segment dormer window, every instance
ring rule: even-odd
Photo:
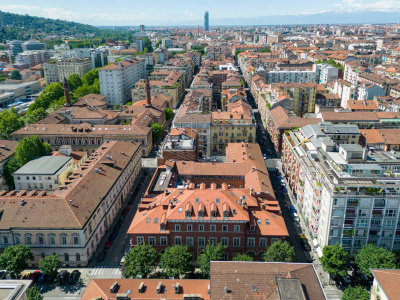
[[[199,217],[204,217],[204,212],[203,211],[199,211],[198,214]]]
[[[224,218],[228,218],[229,216],[229,212],[228,211],[224,211]]]
[[[250,232],[255,232],[255,227],[256,226],[252,225],[250,227]]]
[[[217,216],[215,211],[212,211],[211,214],[212,217],[216,217]]]
[[[165,224],[161,224],[160,226],[161,230],[166,230],[166,225]]]
[[[190,211],[186,211],[186,215],[185,216],[190,218],[191,216],[191,212]]]

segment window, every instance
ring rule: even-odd
[[[160,245],[164,246],[167,245],[167,237],[160,237]]]
[[[145,244],[144,243],[144,237],[137,237],[137,245]]]
[[[236,247],[240,247],[240,238],[233,238],[233,246]]]
[[[248,243],[247,243],[249,247],[254,247],[255,245],[255,238],[248,238]]]
[[[204,231],[204,225],[199,225],[199,231]]]
[[[193,246],[193,237],[187,237],[186,240],[186,245],[189,246]]]
[[[234,232],[240,232],[240,225],[235,225],[234,228]]]
[[[279,241],[279,239],[277,238],[272,238],[271,240],[271,244],[272,243]]]
[[[368,220],[358,220],[357,226],[362,227],[368,227]]]
[[[225,232],[229,231],[228,230],[228,225],[223,225],[222,227],[222,231]]]
[[[386,227],[394,227],[395,223],[394,220],[385,220],[384,225]]]
[[[388,209],[390,210],[386,210],[385,216],[388,217],[395,217],[397,212],[396,210]]]
[[[16,236],[18,235],[14,236],[14,241],[16,245],[20,245],[20,236]]]
[[[148,240],[149,240],[149,244],[153,246],[156,245],[156,238],[154,237],[149,237]]]
[[[49,240],[49,244],[51,245],[55,245],[56,244],[55,239],[55,235],[49,235],[48,240]]]
[[[177,245],[182,245],[182,238],[180,237],[175,237],[174,240],[174,244]]]
[[[7,245],[8,243],[9,245],[9,240],[8,236],[3,236],[3,243]]]
[[[210,231],[216,231],[216,225],[210,225]]]
[[[259,241],[259,246],[262,247],[266,247],[267,239],[265,238],[260,238]]]
[[[205,246],[205,238],[203,237],[199,237],[198,240],[198,246]]]
[[[30,244],[32,244],[32,239],[31,235],[26,235],[25,238],[25,243],[29,245]]]
[[[221,245],[224,246],[228,246],[229,240],[228,238],[224,237],[222,238],[221,239]]]
[[[67,236],[65,235],[63,235],[59,238],[61,239],[61,243],[62,245],[66,245],[67,243]]]
[[[180,224],[176,224],[175,227],[175,231],[180,231],[181,229],[181,228]]]
[[[192,224],[188,224],[187,227],[187,231],[192,231]]]
[[[76,253],[76,261],[80,261],[80,254],[78,253]]]
[[[78,245],[79,243],[79,236],[75,235],[73,237],[73,243],[74,245]]]
[[[255,227],[256,226],[252,225],[250,227],[250,232],[255,232]]]
[[[38,240],[38,244],[40,245],[44,245],[44,239],[42,235],[39,235],[37,236]]]
[[[69,257],[68,253],[65,253],[64,256],[64,261],[67,262],[69,261]]]
[[[209,243],[212,245],[217,245],[217,238],[213,237],[212,237],[210,238],[209,239]]]

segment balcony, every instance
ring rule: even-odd
[[[320,209],[321,205],[321,200],[313,198],[313,204],[316,209]]]

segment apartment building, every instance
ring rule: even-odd
[[[77,74],[81,77],[92,69],[92,64],[90,59],[88,58],[78,59],[80,58],[72,58],[70,59],[63,59],[58,61],[57,64],[59,82],[63,82],[64,78],[68,78],[73,74]]]
[[[71,145],[73,151],[87,151],[91,153],[95,152],[98,147],[104,143],[114,141],[128,141],[140,144],[142,156],[148,156],[153,147],[152,136],[152,132],[150,127],[133,125],[104,125],[82,124],[51,124],[41,123],[39,124],[31,124],[18,130],[13,133],[13,139],[19,141],[26,137],[34,135],[38,136],[43,142],[47,142],[56,152],[62,145]]]
[[[300,117],[304,116],[304,114],[309,113],[313,113],[315,110],[316,93],[317,85],[314,83],[277,83],[273,85],[281,89],[284,93],[290,97],[291,101],[291,109],[296,115]]]
[[[170,132],[166,138],[162,146],[162,152],[158,159],[158,165],[163,164],[169,160],[188,160],[199,161],[199,146],[198,135],[197,130],[193,129],[177,128],[172,128]]]
[[[166,184],[166,188],[157,195],[151,193],[144,197],[132,222],[128,232],[131,237],[133,247],[143,243],[149,244],[161,251],[170,245],[187,245],[195,258],[208,243],[220,243],[227,247],[225,254],[225,260],[232,260],[235,253],[246,253],[256,260],[263,260],[263,254],[268,246],[275,241],[282,240],[288,235],[278,203],[275,198],[260,148],[257,144],[228,144],[226,163],[201,163],[190,161],[174,161],[172,169],[177,173],[156,172],[150,185],[156,187]],[[177,184],[178,188],[168,188],[171,179]]]
[[[140,79],[144,79],[146,74],[145,71],[145,60],[121,60],[120,62],[111,64],[99,69],[100,90],[101,94],[107,97],[107,106],[111,107],[115,105],[122,105],[128,102],[132,99],[131,90]],[[144,99],[146,95],[144,95],[140,100]]]
[[[120,141],[111,141],[103,144],[83,163],[79,169],[75,170],[65,183],[51,194],[43,190],[12,192],[0,192],[3,212],[0,222],[0,248],[4,248],[14,245],[28,245],[34,256],[34,261],[29,261],[29,265],[37,267],[40,260],[44,257],[56,253],[65,267],[74,266],[86,266],[96,250],[103,237],[110,228],[117,214],[129,196],[129,192],[137,177],[142,167],[140,145],[135,143]]]
[[[400,207],[399,192],[400,179],[394,175],[400,163],[400,155],[389,152],[370,153],[359,145],[353,144],[335,144],[327,135],[308,135],[308,128],[304,127],[297,130],[288,131],[283,138],[282,168],[289,181],[290,187],[294,193],[310,234],[315,238],[320,246],[340,244],[346,251],[353,254],[368,242],[395,251],[400,249],[400,236],[397,229],[400,225],[399,214]]]
[[[28,69],[39,64],[44,64],[45,62],[45,58],[44,51],[25,51],[23,52],[18,54],[15,59],[15,62],[12,67],[23,70],[24,69]]]
[[[326,84],[337,79],[339,74],[339,69],[330,65],[326,64],[322,64],[320,67],[320,72],[319,83],[322,84]]]
[[[343,66],[345,66],[343,79],[348,82],[354,85],[357,85],[359,81],[359,74],[363,73],[364,72],[369,72],[364,63],[360,61],[350,61]]]
[[[59,79],[59,75],[58,71],[57,60],[50,60],[45,64],[43,66],[44,76],[46,83],[46,85],[48,85],[52,83],[56,83],[60,82]]]
[[[229,143],[235,143],[246,142],[251,143],[255,142],[256,134],[256,125],[255,120],[251,110],[251,106],[243,100],[241,100],[229,104],[227,111],[221,112],[214,111],[211,115],[211,147],[212,155],[223,155],[228,144]]]
[[[148,76],[149,80],[152,94],[161,94],[172,97],[172,104],[175,109],[178,104],[182,99],[184,95],[185,91],[185,84],[184,75],[182,72],[174,71],[154,71]],[[132,102],[136,102],[144,99],[146,94],[145,89],[145,81],[140,79],[131,90]]]
[[[186,97],[184,101],[177,112],[173,121],[173,128],[179,128],[194,129],[198,131],[199,151],[199,157],[207,157],[211,155],[211,113],[204,113],[204,98],[202,94],[198,91],[191,91]]]

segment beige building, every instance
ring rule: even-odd
[[[149,75],[149,79],[151,90],[151,95],[161,94],[172,97],[172,104],[174,108],[175,108],[184,95],[185,89],[184,73],[176,71],[155,71]],[[134,103],[146,98],[145,85],[145,80],[141,80],[135,84],[135,88],[131,89],[132,95],[132,101]]]
[[[249,143],[254,143],[256,136],[256,123],[252,121],[254,118],[251,112],[251,106],[243,100],[238,101],[228,105],[228,111],[222,112],[212,112],[211,123],[211,155],[218,155],[225,154],[225,150],[229,142],[230,143],[240,143],[246,141]]]
[[[41,258],[56,253],[66,267],[71,266],[85,266],[93,255],[103,237],[111,226],[113,221],[127,199],[130,191],[142,167],[140,144],[122,141],[110,141],[103,144],[83,163],[79,169],[75,170],[65,183],[51,194],[47,194],[44,190],[12,192],[0,192],[0,200],[2,204],[2,217],[0,221],[0,248],[23,244],[29,246],[34,256],[34,260],[28,263],[33,266],[37,266]]]
[[[67,59],[59,60],[57,64],[58,68],[58,72],[59,82],[63,82],[64,78],[68,78],[69,76],[73,74],[77,74],[81,77],[86,73],[92,70],[92,64],[91,59],[87,58],[70,58],[72,59]]]
[[[59,82],[58,71],[57,60],[53,59],[55,60],[50,60],[45,64],[43,66],[44,75],[46,83],[46,85],[48,85],[52,83],[56,83]]]
[[[142,156],[148,156],[153,147],[152,138],[152,132],[150,127],[131,125],[93,125],[85,123],[86,124],[32,124],[18,130],[13,133],[13,139],[19,141],[26,137],[34,135],[38,136],[43,142],[49,143],[53,150],[57,150],[64,145],[71,145],[74,151],[87,151],[90,153],[94,152],[100,145],[106,142],[117,141],[127,141],[139,143],[141,146]]]

